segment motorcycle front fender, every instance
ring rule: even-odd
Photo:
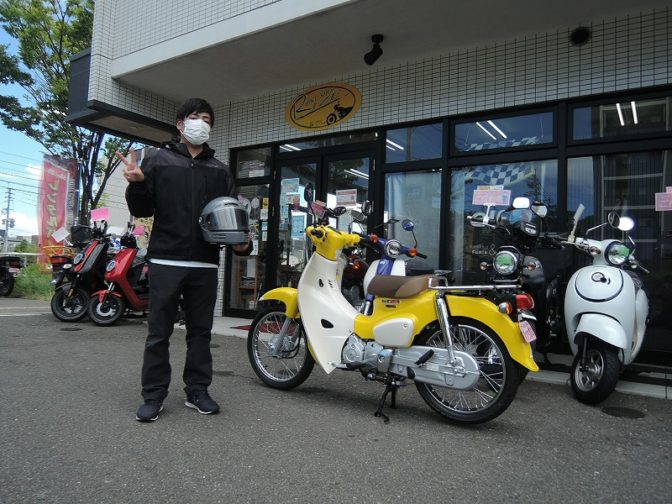
[[[614,319],[605,315],[597,313],[584,313],[580,318],[576,329],[569,341],[573,354],[577,354],[579,339],[584,335],[590,335],[613,346],[623,350],[629,349],[628,336],[622,325]]]
[[[510,317],[501,313],[493,303],[481,297],[455,296],[448,295],[447,299],[450,311],[452,316],[472,318],[481,322],[493,330],[502,340],[512,358],[518,363],[530,371],[539,371],[539,367],[534,360],[531,345],[524,339],[518,323],[512,321]]]
[[[97,291],[91,295],[91,298],[95,298],[97,297],[99,302],[102,303],[104,302],[105,298],[108,294],[121,299],[123,297],[122,293],[118,292],[115,290],[110,291],[106,289],[101,290]]]
[[[296,288],[284,287],[278,287],[267,292],[260,297],[259,301],[278,301],[285,305],[285,313],[288,318],[299,318],[298,299],[298,291]]]

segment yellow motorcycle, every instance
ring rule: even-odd
[[[305,231],[316,248],[301,275],[297,288],[280,287],[266,293],[259,299],[272,304],[257,315],[250,328],[247,343],[248,357],[257,376],[266,384],[277,389],[290,389],[303,383],[312,371],[315,361],[329,374],[336,370],[359,370],[366,379],[381,382],[386,386],[375,415],[389,420],[382,410],[391,392],[391,406],[395,407],[396,391],[409,380],[413,380],[421,396],[430,407],[451,421],[463,424],[474,424],[492,420],[506,410],[514,398],[523,370],[538,371],[530,346],[519,325],[519,316],[531,317],[528,309],[534,305],[529,295],[520,293],[518,285],[451,286],[440,274],[409,277],[377,275],[370,283],[368,292],[375,296],[372,313],[366,316],[354,309],[342,294],[339,261],[342,251],[370,238],[365,235],[340,231],[329,225],[329,220],[345,212],[343,207],[330,209]]]

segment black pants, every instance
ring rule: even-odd
[[[167,395],[171,377],[171,368],[169,358],[169,339],[173,331],[180,296],[182,293],[186,319],[186,338],[187,350],[183,377],[186,392],[207,389],[212,380],[212,357],[210,347],[211,333],[218,281],[216,268],[198,268],[150,264],[150,309],[148,323],[149,329],[144,351],[142,371],[142,395],[145,400],[149,399],[163,401]]]

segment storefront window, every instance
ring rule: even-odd
[[[554,112],[545,112],[533,114],[492,118],[485,117],[481,120],[458,123],[455,126],[455,136],[454,146],[457,152],[475,152],[496,149],[502,149],[519,148],[534,145],[550,144],[554,142]]]
[[[248,210],[249,214],[250,232],[254,247],[253,251],[249,256],[243,257],[232,254],[231,292],[229,306],[238,309],[255,309],[257,300],[264,283],[264,275],[267,257],[268,238],[269,192],[269,184],[239,187],[238,199]]]
[[[557,160],[537,161],[474,166],[452,170],[449,220],[450,230],[449,240],[451,259],[451,268],[458,283],[478,283],[484,281],[479,265],[485,256],[493,256],[500,239],[488,228],[475,228],[468,224],[466,217],[486,210],[484,192],[490,192],[490,202],[495,204],[493,208],[499,210],[506,208],[515,197],[526,196],[531,199],[544,202],[549,209],[543,224],[546,229],[555,229],[557,220],[557,203],[558,172]]]
[[[572,113],[572,123],[573,127],[572,136],[573,140],[585,140],[637,135],[648,135],[670,131],[670,97],[644,100],[633,100],[623,99],[606,104],[573,108]]]
[[[384,219],[386,223],[391,217],[399,221],[386,227],[387,238],[395,238],[407,245],[413,245],[413,235],[402,228],[401,221],[407,218],[413,221],[415,225],[414,231],[418,241],[418,251],[427,255],[428,259],[413,258],[407,262],[407,270],[409,274],[417,274],[431,272],[438,267],[440,245],[439,240],[441,203],[442,199],[441,188],[441,170],[431,170],[429,171],[397,173],[386,175],[385,184],[385,196]]]
[[[280,153],[291,152],[295,152],[310,149],[322,148],[341,145],[365,142],[372,142],[377,140],[375,132],[365,132],[363,133],[357,133],[342,135],[327,137],[317,138],[281,144],[279,147]]]
[[[391,130],[386,131],[386,162],[391,163],[441,158],[442,154],[442,146],[443,128],[441,123],[417,126]]]
[[[239,178],[249,178],[260,177],[270,175],[271,167],[271,147],[262,147],[253,149],[238,151],[236,158],[236,176]]]
[[[637,225],[631,234],[636,239],[638,248],[638,258],[656,268],[660,255],[657,251],[659,237],[672,233],[672,221],[663,218],[664,213],[655,209],[655,193],[664,193],[672,183],[670,172],[672,165],[669,158],[669,151],[657,151],[582,157],[568,159],[568,213],[572,215],[580,203],[586,207],[582,217],[582,227],[586,229],[607,221],[607,214],[611,211],[617,211],[619,215],[633,218]],[[608,225],[595,231],[592,238],[599,239],[621,236],[619,232],[612,230]],[[672,250],[668,250],[666,254],[672,254]]]

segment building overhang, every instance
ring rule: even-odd
[[[286,2],[277,2],[207,27],[134,52],[112,62],[112,77],[124,83],[179,102],[189,96],[200,96],[215,104],[229,103],[299,85],[309,85],[381,68],[404,64],[437,55],[446,55],[465,48],[483,48],[489,44],[567,29],[567,45],[571,29],[618,16],[639,13],[650,8],[667,7],[670,0],[564,0],[560,2],[540,2],[536,0],[457,2],[438,0],[362,0],[350,1],[316,0],[312,2],[291,2],[293,8],[287,9]],[[364,62],[364,54],[372,49],[373,34],[383,34],[382,55],[371,67]],[[300,9],[293,18],[283,11],[292,10]],[[306,11],[306,4],[314,11]]]

